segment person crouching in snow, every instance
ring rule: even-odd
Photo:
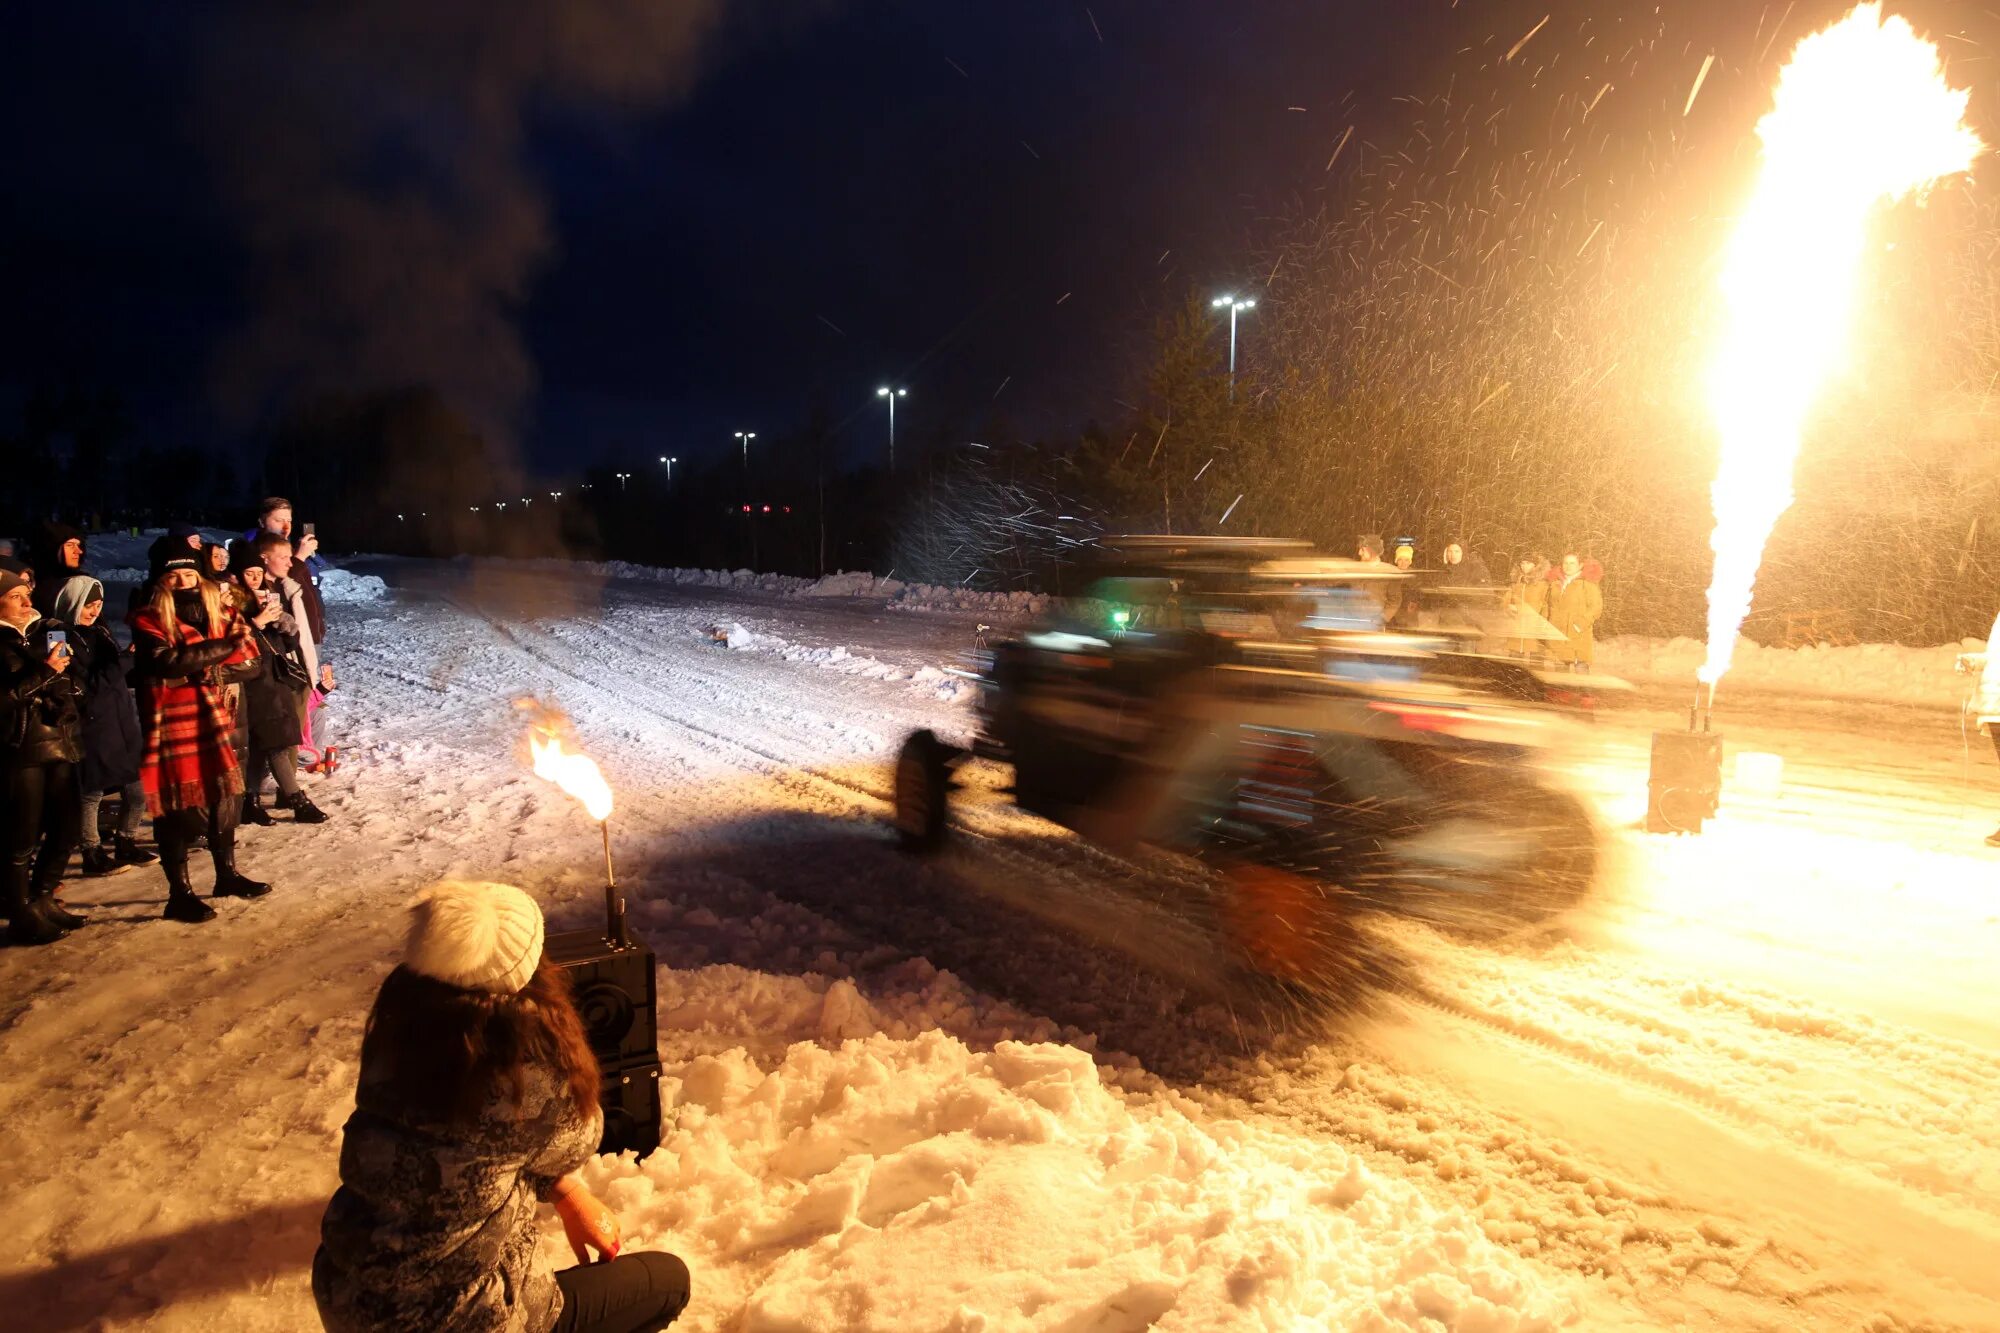
[[[195,896],[188,882],[187,856],[193,839],[205,830],[216,874],[213,896],[260,897],[271,887],[240,874],[233,854],[243,786],[226,674],[254,659],[257,651],[252,628],[223,598],[219,586],[201,577],[199,552],[164,537],[150,551],[152,597],[132,617],[140,718],[145,742],[140,772],[170,893],[164,917],[193,924],[213,919],[214,910]]]
[[[687,1306],[691,1280],[683,1261],[662,1251],[622,1254],[617,1219],[574,1175],[595,1154],[603,1132],[599,1072],[563,970],[543,955],[544,922],[534,899],[512,885],[447,881],[424,891],[414,902],[402,963],[388,975],[375,999],[362,1040],[355,1111],[344,1125],[338,1188],[324,1214],[311,1284],[322,1323],[332,1333],[549,1333],[600,1333],[663,1329]],[[552,1203],[579,1263],[557,1273],[538,1255],[537,1203]]]

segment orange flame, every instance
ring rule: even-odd
[[[581,803],[592,820],[603,823],[613,811],[612,791],[595,762],[580,751],[565,745],[564,737],[568,730],[568,719],[557,709],[533,699],[521,699],[515,704],[528,718],[527,738],[533,773],[550,782]]]
[[[1715,566],[1709,593],[1708,656],[1697,677],[1712,689],[1729,665],[1769,533],[1792,501],[1792,474],[1807,413],[1843,357],[1872,212],[1968,167],[1984,146],[1962,120],[1969,95],[1945,81],[1937,49],[1897,16],[1884,20],[1879,3],[1868,3],[1800,42],[1780,76],[1772,109],[1758,124],[1763,161],[1755,188],[1724,257],[1721,281],[1728,319],[1710,378],[1710,397],[1720,436],[1720,459],[1713,487]]]

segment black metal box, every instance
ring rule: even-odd
[[[1646,828],[1650,832],[1697,833],[1718,810],[1722,763],[1722,736],[1710,732],[1666,731],[1653,733]]]
[[[630,1150],[642,1158],[658,1147],[661,1135],[662,1110],[660,1093],[661,1063],[655,1059],[604,1067],[600,1101],[604,1118],[604,1133],[598,1152],[607,1154]]]
[[[575,1002],[582,1017],[592,1049],[605,1070],[635,1062],[657,1061],[655,954],[640,944],[615,945],[598,931],[574,931],[548,935],[544,954],[570,974]]]

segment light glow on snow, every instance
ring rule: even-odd
[[[1697,678],[1712,688],[1728,669],[1769,533],[1793,500],[1792,475],[1807,411],[1844,356],[1871,213],[1970,166],[1983,144],[1962,121],[1969,94],[1945,81],[1937,49],[1900,17],[1885,18],[1873,2],[1801,41],[1779,78],[1772,110],[1759,122],[1763,164],[1751,198],[1724,255],[1721,281],[1728,319],[1708,385],[1721,445],[1713,491],[1715,567],[1708,595],[1708,654]]]

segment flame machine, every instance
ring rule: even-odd
[[[1722,759],[1722,737],[1711,730],[1713,689],[1710,685],[1705,705],[1698,686],[1696,702],[1689,707],[1687,730],[1653,732],[1648,788],[1646,831],[1656,833],[1698,833],[1719,808]]]

